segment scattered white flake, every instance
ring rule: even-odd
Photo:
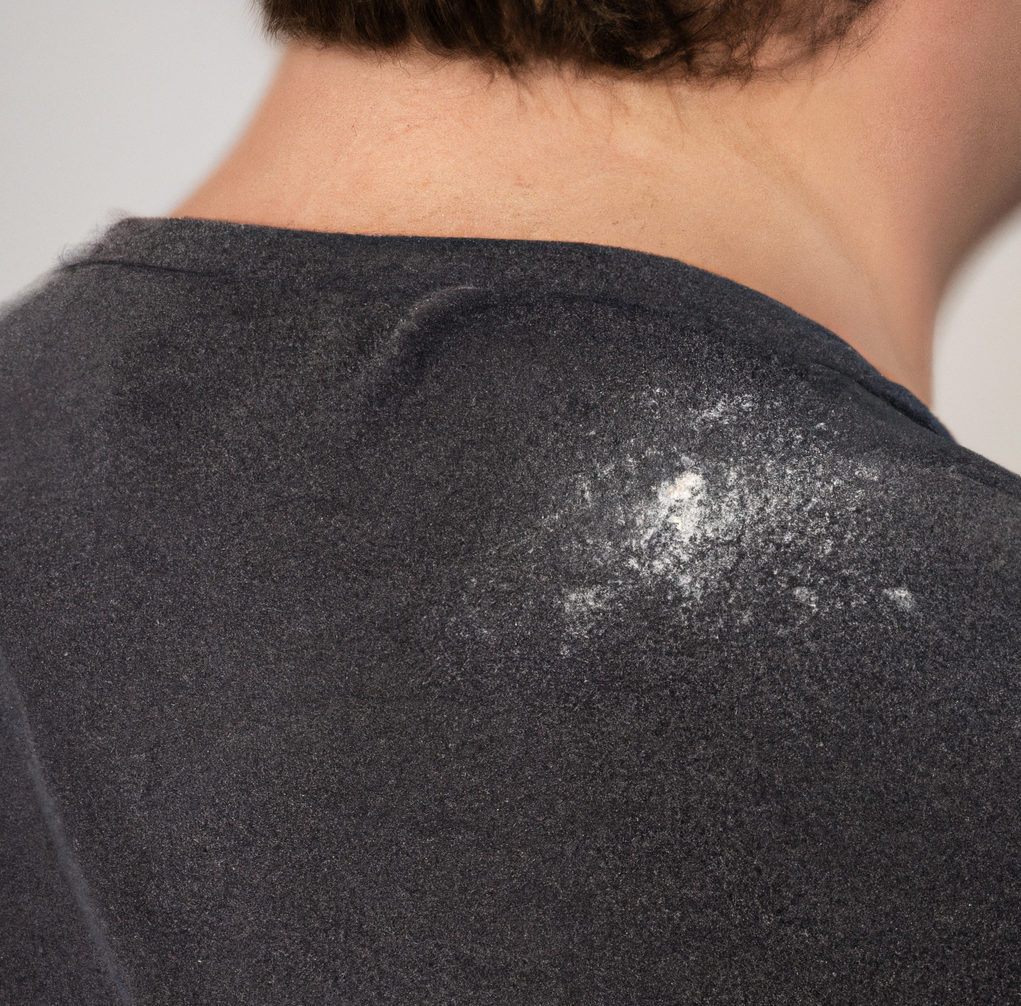
[[[818,605],[818,594],[806,587],[803,586],[795,588],[793,592],[795,599],[800,603],[810,607],[813,611],[817,609]]]
[[[606,605],[600,598],[600,591],[596,588],[586,588],[569,592],[565,599],[565,611],[569,614],[586,614],[593,611],[605,609]]]
[[[917,606],[917,602],[914,596],[908,588],[904,587],[883,589],[883,595],[897,606],[901,611],[910,612],[915,610]]]
[[[599,613],[608,610],[614,592],[604,587],[588,587],[567,592],[564,598],[563,610],[569,625],[569,630],[572,635],[584,636],[595,623]]]
[[[672,412],[666,391],[653,436],[624,442],[612,463],[604,459],[578,478],[573,496],[548,519],[547,527],[570,533],[559,545],[576,576],[576,587],[561,595],[562,613],[570,636],[587,636],[600,620],[651,590],[672,605],[679,618],[686,618],[715,596],[717,616],[745,624],[759,620],[758,604],[775,605],[779,590],[815,615],[869,605],[877,594],[866,505],[888,473],[876,458],[847,457],[821,448],[812,429],[784,426],[783,416],[788,407],[744,395],[721,399],[708,409]],[[905,587],[883,592],[903,610],[913,610],[916,602]]]
[[[712,407],[696,413],[691,419],[692,425],[697,426],[708,423],[715,425],[727,425],[742,418],[741,413],[749,413],[758,405],[753,395],[741,395],[722,398]]]
[[[658,489],[657,494],[660,505],[667,510],[666,523],[672,526],[676,534],[685,542],[690,541],[697,531],[701,516],[701,497],[704,487],[704,479],[699,473],[689,471],[679,475],[671,481],[663,483]]]
[[[697,473],[688,471],[678,476],[672,481],[663,484],[659,489],[658,495],[661,500],[669,504],[689,501],[695,495],[700,492],[704,484],[704,478]]]

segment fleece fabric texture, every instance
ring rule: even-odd
[[[1004,1004],[1021,1002],[1021,480],[955,444],[927,410],[832,334],[763,295],[675,261],[613,248],[555,243],[347,236],[184,220],[125,220],[0,319],[0,699],[0,1002],[30,1006],[320,1006],[728,1006],[732,1004]]]

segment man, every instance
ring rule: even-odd
[[[927,408],[933,315],[949,276],[972,245],[1021,198],[1021,23],[1014,0],[799,0],[737,3],[414,0],[266,0],[269,26],[291,40],[278,79],[237,151],[170,220],[125,220],[2,319],[4,756],[2,989],[20,1003],[1012,1003],[1021,993],[1021,683],[1021,482],[954,443]]]

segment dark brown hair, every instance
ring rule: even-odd
[[[515,70],[543,62],[592,70],[653,73],[677,71],[692,77],[747,75],[760,68],[760,56],[769,45],[768,65],[774,68],[811,55],[844,38],[861,14],[881,0],[260,0],[271,33],[319,45],[341,45],[396,52],[414,42],[437,54],[469,57]]]

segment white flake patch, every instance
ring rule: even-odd
[[[808,588],[803,586],[794,589],[793,594],[796,600],[800,603],[810,608],[814,611],[818,609],[818,603],[819,599],[817,594]]]
[[[904,587],[890,588],[883,590],[883,595],[902,611],[907,612],[911,612],[917,609],[917,602],[914,596],[908,588]]]
[[[585,636],[597,620],[599,613],[608,609],[612,600],[612,592],[604,588],[592,587],[570,591],[566,594],[564,602],[564,612],[568,622],[568,631],[574,636]]]
[[[654,444],[624,444],[615,464],[603,464],[578,479],[574,501],[548,518],[549,525],[578,529],[562,544],[571,556],[577,585],[562,595],[563,613],[571,635],[586,634],[601,617],[649,590],[663,591],[680,618],[716,594],[736,623],[751,621],[751,610],[760,603],[776,604],[784,593],[805,618],[833,610],[867,605],[876,593],[872,559],[865,545],[869,533],[863,507],[887,476],[878,460],[841,456],[821,447],[802,427],[778,431],[775,420],[761,420],[754,412],[771,408],[747,396],[738,396],[692,414],[677,423],[683,448],[658,434]],[[915,600],[905,587],[883,592],[903,610],[914,610]],[[725,451],[718,440],[704,453],[693,448],[705,436],[724,437]],[[659,473],[659,481],[648,482],[648,473]]]
[[[683,472],[659,485],[655,492],[655,498],[649,505],[635,509],[632,514],[638,539],[631,542],[633,548],[646,549],[657,535],[661,534],[665,529],[671,529],[678,543],[687,544],[695,535],[698,530],[702,515],[702,499],[704,492],[704,478],[694,471]]]

